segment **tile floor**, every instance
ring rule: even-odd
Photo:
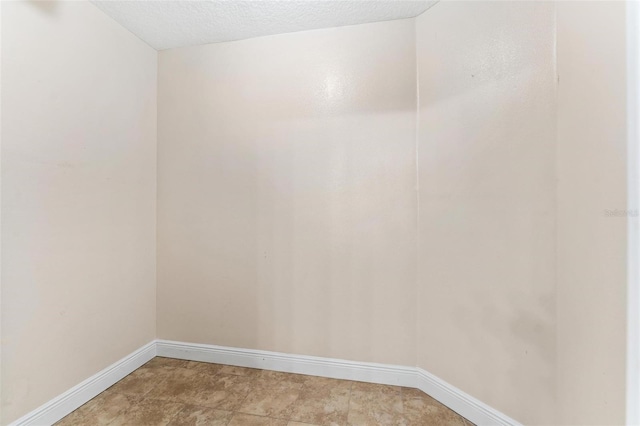
[[[312,426],[347,425],[351,426],[396,425],[448,425],[471,426],[471,423],[422,392],[415,389],[339,380],[253,369],[156,357],[146,364],[57,423],[58,426],[84,425],[124,425],[139,426],[148,425],[267,426]]]

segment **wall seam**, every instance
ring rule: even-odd
[[[154,338],[159,339],[158,326],[158,291],[159,273],[158,263],[159,254],[158,250],[159,244],[159,229],[158,225],[159,199],[159,132],[159,110],[160,82],[159,78],[160,74],[159,60],[160,52],[156,50],[156,128],[155,143],[156,147],[155,154],[155,181],[156,185],[155,190],[155,284],[155,290],[154,294],[155,298],[154,303]]]
[[[414,344],[415,355],[414,358],[415,365],[418,366],[418,361],[420,329],[420,305],[419,301],[420,289],[419,259],[420,257],[420,191],[419,182],[420,178],[419,167],[419,146],[420,124],[420,70],[418,56],[418,51],[417,16],[414,20],[415,59],[416,61],[416,114],[415,137],[415,166],[416,180],[415,184],[416,200],[416,228],[415,277],[415,310],[416,320]]]
[[[3,342],[2,337],[2,325],[3,321],[2,310],[2,272],[1,274],[2,266],[2,240],[1,236],[2,232],[1,208],[2,204],[2,199],[1,190],[2,186],[1,181],[1,166],[2,148],[1,125],[2,121],[1,116],[2,116],[1,99],[2,85],[0,84],[0,342]],[[2,373],[2,355],[3,351],[0,343],[0,425],[4,423],[2,414],[4,403],[2,388],[3,390]],[[2,43],[1,39],[2,17],[2,2],[0,2],[0,64],[2,63],[1,59],[2,57],[1,50]],[[2,81],[1,74],[2,67],[0,66],[0,81]]]
[[[559,136],[558,127],[559,107],[558,103],[559,99],[558,94],[560,78],[559,74],[557,57],[558,49],[558,21],[557,4],[554,2],[553,19],[553,62],[554,80],[555,125],[554,174],[554,257],[553,263],[554,289],[554,308],[555,340],[554,345],[555,359],[553,367],[553,375],[555,383],[552,388],[554,394],[553,399],[556,403],[552,413],[558,421],[559,417],[559,406],[558,402],[559,388],[558,363],[559,365],[559,352],[558,301],[559,277],[559,207]]]

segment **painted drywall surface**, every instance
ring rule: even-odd
[[[558,104],[558,280],[557,286],[558,348],[558,392],[559,424],[625,424],[626,248],[626,202],[625,43],[625,2],[560,2],[557,6]]]
[[[418,138],[419,185],[418,326],[417,336],[418,365],[524,424],[553,424],[555,413],[555,155],[556,147],[554,33],[554,3],[543,2],[440,2],[416,20],[420,108]]]
[[[6,424],[56,396],[155,338],[155,277],[156,97],[157,53],[88,2],[2,2],[2,230],[2,352],[2,424]]]
[[[158,240],[158,333],[160,338],[359,360],[411,365],[415,362],[415,256],[416,230],[415,157],[416,81],[414,20],[401,20],[164,51],[159,53]]]
[[[1,279],[2,275],[2,257],[1,252],[2,246],[0,243],[0,408],[3,394],[2,389],[2,351],[3,353],[2,344],[2,305],[2,283]],[[2,2],[0,2],[0,64],[2,60]],[[2,153],[2,133],[0,130],[0,206],[1,204],[1,187],[2,189],[1,181],[2,173],[1,175]],[[0,66],[0,128],[2,121],[2,115],[1,111],[2,101],[1,103],[2,95],[2,87],[1,80],[2,82],[1,71],[2,67]],[[1,221],[2,212],[0,207],[0,242],[2,237],[1,238],[2,219]],[[0,424],[2,423],[1,414],[0,416]]]

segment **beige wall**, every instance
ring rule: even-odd
[[[2,243],[1,245],[2,238],[1,234],[2,226],[2,212],[1,203],[2,175],[1,171],[2,157],[2,132],[0,128],[0,407],[2,407],[3,396],[2,381],[2,363],[3,365],[2,356],[3,351],[2,326],[2,305],[3,307],[2,298]],[[0,2],[0,64],[2,60],[2,2]],[[2,68],[0,65],[0,127],[2,124],[2,115],[1,111],[2,101],[2,80],[1,73]],[[2,419],[0,413],[0,424],[2,424]]]
[[[412,365],[415,361],[415,262],[416,228],[415,164],[416,76],[414,19],[282,35],[159,52],[158,337],[162,338],[348,359]]]
[[[158,68],[156,53],[86,2],[2,3],[2,292],[2,425],[62,392],[152,339],[155,335],[156,68],[158,73],[158,227],[157,336],[161,338],[421,367],[525,424],[620,424],[624,422],[625,220],[605,216],[605,210],[625,209],[624,76],[624,3],[470,2],[442,1],[417,19],[321,30],[160,52]]]
[[[626,209],[625,32],[625,2],[561,2],[557,4],[558,100],[558,277],[557,286],[558,396],[559,420],[566,424],[623,424],[625,420],[626,253],[626,217],[607,217],[606,210]]]
[[[75,385],[155,338],[156,81],[157,53],[87,2],[3,2],[2,7],[2,272],[2,425],[10,422]]]
[[[415,20],[357,26],[167,51],[160,53],[158,325],[160,338],[420,366],[525,424],[586,423],[622,423],[624,412],[624,221],[604,217],[604,209],[624,208],[624,7],[623,3],[469,2],[441,2]],[[414,133],[416,80],[419,88],[418,130]]]
[[[556,119],[554,43],[554,4],[545,2],[444,2],[439,3],[417,19],[417,48],[420,95],[418,152],[419,186],[418,365],[524,424],[552,424],[555,417],[555,179]]]

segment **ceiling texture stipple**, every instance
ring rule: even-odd
[[[138,0],[134,1],[110,0],[91,0],[93,4],[148,44],[158,50],[245,39],[260,36],[407,18],[416,17],[438,1],[372,0],[282,0],[228,1],[212,0],[191,1],[171,0]]]

